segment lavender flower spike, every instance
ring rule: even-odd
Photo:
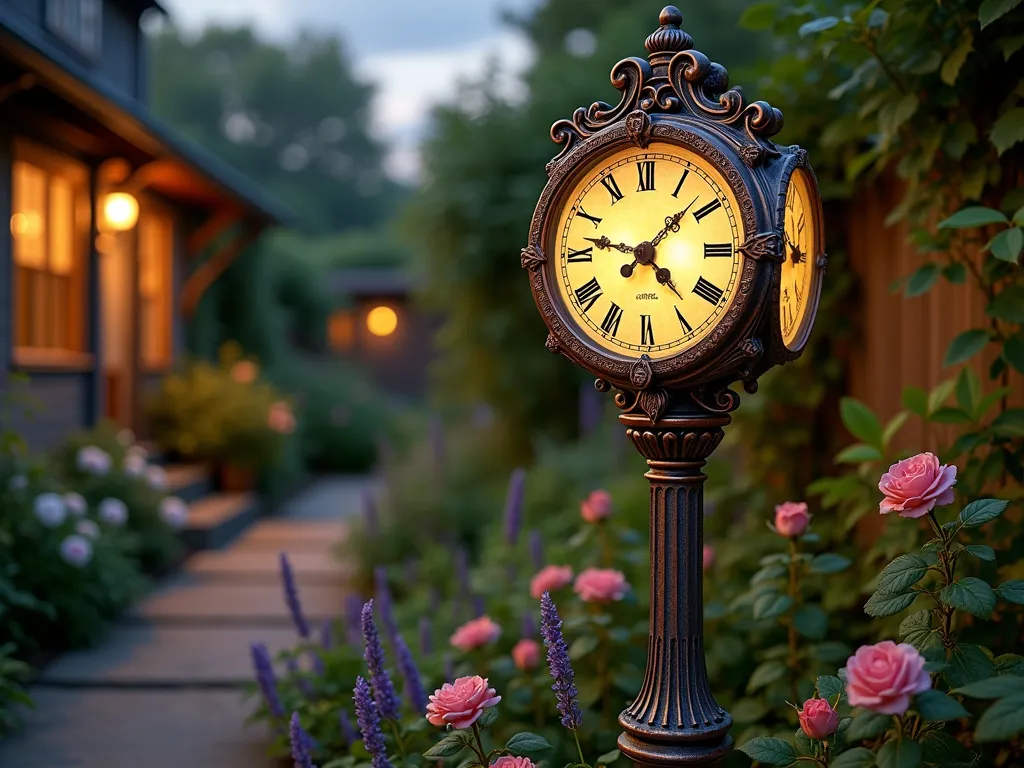
[[[320,645],[325,650],[331,650],[333,646],[333,620],[328,619],[321,624],[320,631]]]
[[[385,656],[379,633],[373,618],[373,599],[363,605],[361,622],[365,645],[364,658],[367,664],[376,704],[376,710],[381,718],[397,721],[400,702],[385,666]]]
[[[280,570],[285,599],[294,624],[299,635],[306,640],[310,635],[310,628],[303,612],[293,571],[286,554],[283,551],[280,555]]]
[[[354,691],[354,699],[357,722],[366,750],[371,754],[372,768],[393,768],[387,756],[387,748],[380,725],[380,719],[369,684],[363,677],[359,676],[356,680]]]
[[[297,712],[292,713],[289,731],[292,755],[295,768],[315,768],[312,761],[310,737],[302,727]]]
[[[342,740],[346,748],[350,748],[357,738],[352,728],[347,711],[343,709],[339,711],[339,726]]]
[[[397,665],[404,679],[407,700],[414,711],[421,715],[425,714],[428,700],[418,668],[407,645],[402,637],[396,634],[394,638],[394,643],[397,660]]]
[[[571,730],[580,729],[582,722],[582,713],[577,699],[578,691],[574,681],[574,674],[569,657],[568,649],[561,630],[562,622],[549,593],[545,590],[541,600],[541,631],[547,651],[547,657],[558,709],[562,716],[561,721],[563,726]]]
[[[504,529],[506,544],[512,548],[517,543],[522,523],[523,499],[526,474],[524,468],[517,468],[512,472],[507,492],[504,514]]]
[[[272,716],[276,718],[284,718],[284,711],[277,693],[276,679],[267,647],[262,643],[252,643],[250,647],[256,680],[261,691],[264,700]]]

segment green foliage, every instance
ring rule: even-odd
[[[21,723],[17,708],[34,706],[23,685],[29,676],[30,668],[25,664],[12,657],[15,647],[13,643],[8,643],[0,646],[0,738],[16,728]]]

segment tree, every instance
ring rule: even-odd
[[[283,47],[260,40],[251,29],[209,27],[197,39],[187,39],[170,27],[155,36],[152,42],[153,68],[153,110],[181,131],[246,174],[250,179],[278,195],[295,213],[303,230],[321,234],[354,226],[370,226],[391,216],[399,189],[385,177],[382,168],[383,150],[367,130],[372,87],[355,80],[344,46],[338,38],[302,33]]]

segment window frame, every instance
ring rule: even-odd
[[[9,227],[11,297],[9,311],[12,359],[14,367],[38,370],[61,370],[88,371],[93,369],[90,274],[93,205],[91,187],[91,169],[78,158],[15,135],[11,144],[11,223]],[[40,268],[19,263],[13,222],[18,194],[15,186],[16,168],[19,163],[24,163],[45,173],[44,193],[43,234],[44,267]],[[54,200],[52,179],[56,176],[70,182],[72,193],[70,233],[65,234],[72,248],[70,269],[65,275],[53,270],[51,223],[54,218]],[[61,281],[66,281],[65,296],[56,298]],[[67,307],[64,318],[55,315],[64,301]],[[65,344],[48,342],[63,337]]]
[[[45,0],[43,12],[45,29],[60,41],[91,62],[96,62],[101,59],[103,52],[104,0]],[[91,23],[91,29],[86,24],[87,18]]]
[[[140,370],[146,373],[165,372],[173,366],[175,355],[175,319],[176,257],[178,242],[177,221],[171,208],[155,200],[150,196],[143,199],[136,231],[138,326],[138,357]],[[160,226],[166,227],[166,234],[170,244],[163,251],[164,261],[156,267],[162,274],[162,289],[158,286],[156,297],[147,295],[145,282],[147,265],[145,261],[146,229],[155,220],[161,221]],[[149,356],[147,351],[150,340],[149,329],[149,312],[153,312],[160,320],[163,350],[159,358]],[[151,301],[164,306],[150,307]]]

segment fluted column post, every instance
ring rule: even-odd
[[[624,730],[618,739],[620,750],[638,766],[712,765],[731,750],[732,740],[728,733],[732,718],[715,701],[709,687],[703,647],[703,487],[706,477],[702,470],[708,457],[720,444],[730,415],[709,410],[694,402],[673,408],[654,424],[642,412],[620,415],[630,439],[648,462],[650,488],[650,600],[648,660],[642,687],[632,704],[618,718]]]

